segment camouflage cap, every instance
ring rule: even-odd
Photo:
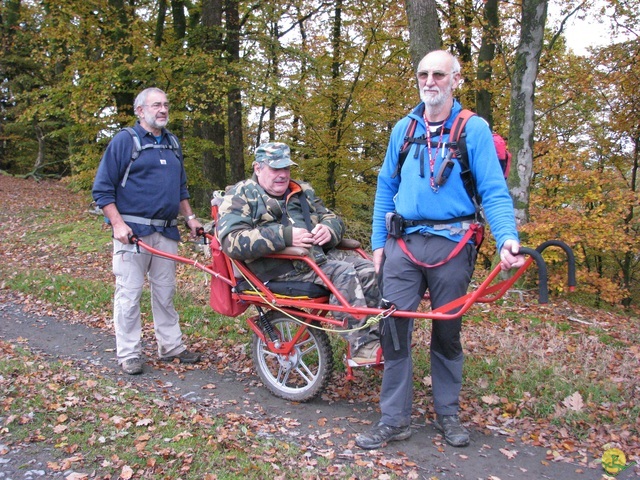
[[[259,163],[265,162],[264,163],[271,168],[276,169],[286,168],[292,165],[298,165],[290,159],[290,150],[289,146],[283,143],[272,142],[260,145],[255,152],[255,161]]]

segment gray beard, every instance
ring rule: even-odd
[[[439,93],[437,96],[426,99],[421,95],[421,98],[425,106],[425,116],[430,121],[442,121],[446,119],[446,116],[442,118],[445,111],[447,112],[447,117],[452,105],[452,98],[443,93]]]

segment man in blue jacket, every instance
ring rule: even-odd
[[[382,297],[401,310],[416,310],[428,287],[433,310],[465,295],[474,269],[477,251],[473,242],[463,240],[477,213],[460,177],[460,165],[455,161],[447,178],[442,177],[443,165],[447,160],[449,130],[462,107],[452,96],[461,81],[460,64],[456,58],[446,51],[439,50],[428,53],[419,63],[417,77],[422,102],[406,117],[400,120],[392,131],[383,165],[379,174],[373,216],[372,244],[375,268],[381,275]],[[389,442],[409,438],[413,395],[413,368],[411,354],[413,319],[384,319],[380,327],[382,349],[385,361],[380,398],[381,419],[370,431],[357,436],[355,444],[364,449],[377,449]],[[524,265],[524,256],[518,255],[519,243],[512,201],[498,161],[490,129],[484,120],[474,115],[466,125],[467,145],[470,167],[498,248],[503,270]],[[460,337],[462,317],[455,320],[433,320],[430,351],[432,386],[436,416],[434,424],[450,445],[459,447],[469,445],[469,434],[459,420],[459,395],[462,383],[463,353]],[[414,137],[424,136],[422,143],[413,143],[399,171],[399,154],[411,119],[418,120]]]
[[[113,272],[116,278],[113,312],[118,362],[125,373],[133,375],[143,373],[141,338],[140,300],[146,275],[150,283],[152,311],[159,357],[165,361],[177,360],[183,363],[197,363],[201,356],[187,350],[183,343],[179,320],[173,301],[176,285],[174,261],[137,252],[129,240],[131,235],[135,235],[154,248],[176,255],[180,236],[177,226],[177,215],[183,215],[193,238],[201,225],[190,208],[186,174],[180,148],[176,138],[165,127],[169,119],[169,105],[165,92],[156,88],[149,88],[142,91],[134,101],[134,110],[139,120],[131,131],[124,130],[116,134],[106,149],[97,171],[93,187],[93,197],[111,225],[113,237]]]

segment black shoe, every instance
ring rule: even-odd
[[[193,352],[189,352],[186,348],[185,350],[178,354],[173,356],[161,357],[161,360],[167,362],[171,362],[178,358],[180,363],[190,364],[194,364],[200,361],[201,355],[197,353]]]
[[[411,426],[399,427],[393,427],[380,422],[367,433],[358,435],[355,440],[357,446],[367,450],[379,448],[388,442],[408,439],[412,435]]]
[[[121,368],[124,373],[131,375],[135,375],[143,373],[143,364],[142,360],[138,357],[134,357],[126,360],[121,364]]]
[[[449,445],[456,447],[463,447],[469,445],[470,440],[468,431],[464,428],[460,422],[458,415],[441,415],[437,414],[434,423],[435,427],[444,434],[444,438]]]

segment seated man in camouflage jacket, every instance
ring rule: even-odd
[[[290,180],[290,165],[297,165],[291,160],[289,147],[282,143],[267,143],[256,148],[253,177],[240,182],[227,191],[219,208],[217,232],[223,250],[229,257],[245,261],[248,267],[263,281],[271,280],[312,282],[323,285],[322,280],[303,262],[269,258],[263,256],[280,251],[289,246],[309,248],[320,267],[350,304],[357,307],[379,307],[380,294],[372,261],[350,253],[334,248],[342,239],[345,229],[343,221],[325,206],[309,184]],[[352,346],[352,357],[358,362],[374,361],[378,345],[376,332],[357,331],[347,336]],[[331,294],[330,303],[339,304]],[[352,327],[356,324],[355,320],[348,323]],[[333,317],[342,318],[336,312]]]

